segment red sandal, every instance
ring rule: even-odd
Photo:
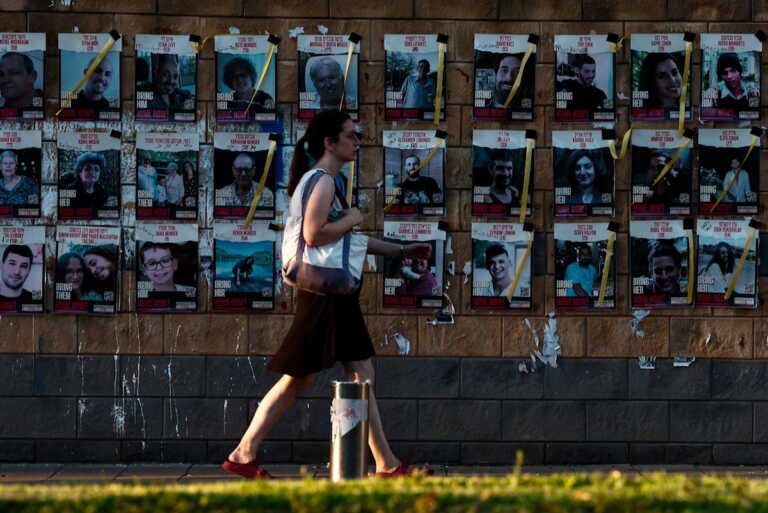
[[[272,479],[273,477],[270,473],[261,467],[255,460],[248,463],[242,463],[234,462],[228,459],[220,466],[224,469],[248,479]]]
[[[427,465],[416,467],[412,467],[407,463],[401,461],[395,470],[388,472],[375,472],[375,478],[393,478],[418,474],[433,475],[434,471]]]

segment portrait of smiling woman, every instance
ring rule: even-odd
[[[647,106],[659,108],[673,108],[678,107],[682,88],[682,68],[672,54],[666,53],[649,53],[643,61],[640,73],[639,91],[644,91],[648,93]]]
[[[572,153],[568,159],[567,169],[568,173],[568,184],[571,188],[571,193],[568,199],[568,204],[586,204],[603,203],[603,194],[611,192],[611,188],[607,186],[607,174],[604,168],[602,159],[597,158],[594,153],[587,150],[577,150]]]

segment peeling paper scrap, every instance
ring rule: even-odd
[[[230,26],[228,29],[229,33],[232,34],[240,34],[240,30],[239,28],[234,26]]]
[[[518,365],[518,371],[523,374],[528,374],[529,372],[528,368],[525,362],[520,362]]]
[[[298,26],[289,30],[289,37],[292,38],[297,38],[297,36],[304,33],[304,27],[302,26]]]
[[[320,34],[325,35],[327,34],[329,30],[328,27],[327,27],[323,25],[317,25],[317,28],[320,33]]]
[[[455,261],[449,261],[448,264],[447,268],[448,272],[451,276],[455,276]]]
[[[367,262],[368,270],[372,272],[376,272],[377,270],[376,258],[375,255],[369,254],[367,256]]]
[[[629,99],[624,93],[619,91],[619,92],[616,93],[618,98],[618,99],[623,100],[627,100]]]
[[[449,236],[446,239],[446,246],[445,253],[448,254],[453,254],[454,252],[452,246],[452,238],[453,237]]]
[[[675,356],[673,362],[673,367],[688,367],[696,360],[695,356],[686,357],[688,356]]]
[[[472,273],[472,262],[470,261],[466,261],[462,267],[462,271],[464,275],[464,279],[463,283],[466,284],[469,282],[469,277]],[[766,343],[768,344],[768,337]]]
[[[645,332],[639,329],[639,323],[652,312],[650,310],[646,310],[634,309],[633,312],[633,318],[630,323],[631,330],[634,336],[641,338],[645,337]]]
[[[557,358],[560,353],[560,342],[559,335],[557,332],[557,322],[554,312],[550,312],[547,320],[544,326],[543,333],[544,342],[542,352],[548,363],[552,368],[557,368]]]
[[[533,329],[533,328],[529,319],[525,318],[523,321],[524,323],[528,328],[531,333],[533,338],[534,346],[538,348],[540,345],[540,340],[537,331]]]
[[[398,351],[400,355],[405,355],[409,354],[410,348],[410,340],[403,335],[399,333],[395,333],[392,337],[393,337],[398,347]]]
[[[614,129],[615,125],[615,122],[607,121],[603,122],[593,122],[593,128],[602,129]]]
[[[645,370],[656,370],[656,356],[640,356],[638,360],[639,360],[639,368]]]

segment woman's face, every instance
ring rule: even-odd
[[[351,119],[347,119],[342,126],[342,130],[339,134],[338,139],[334,145],[334,152],[338,158],[344,162],[354,161],[360,144],[360,140],[355,131],[355,124]]]
[[[113,265],[111,261],[101,255],[93,254],[89,254],[84,257],[85,263],[94,278],[100,281],[103,281],[109,279],[113,271]]]
[[[727,262],[728,258],[728,250],[725,246],[721,246],[718,250],[718,255],[719,259],[723,262]]]
[[[673,59],[666,59],[656,65],[654,72],[653,83],[656,97],[660,99],[662,104],[666,106],[674,105],[679,99],[681,92],[682,77],[676,63]]]
[[[70,257],[65,269],[64,278],[65,283],[71,284],[73,289],[78,289],[82,286],[84,275],[84,270],[82,262],[77,257]]]
[[[582,156],[576,163],[574,174],[577,184],[581,187],[587,187],[593,185],[595,180],[595,169],[592,160],[586,156]]]
[[[0,163],[0,170],[4,179],[8,179],[14,177],[16,174],[17,166],[17,162],[15,158],[9,156],[5,156]]]
[[[194,177],[194,169],[190,162],[188,162],[184,164],[184,171],[188,178],[191,179]]]
[[[81,180],[84,185],[89,186],[95,185],[98,182],[101,170],[100,166],[95,163],[86,163],[81,170],[79,174]]]
[[[144,272],[150,279],[155,286],[168,285],[173,285],[174,279],[174,274],[178,267],[178,263],[169,250],[165,248],[152,248],[143,252],[143,267]]]
[[[246,70],[242,69],[238,69],[233,75],[232,80],[232,88],[236,91],[238,95],[242,96],[248,94],[248,93],[252,94],[253,86],[254,85],[250,75]]]

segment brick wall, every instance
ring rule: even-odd
[[[755,31],[768,19],[768,1],[607,0],[400,0],[355,2],[347,0],[223,0],[197,3],[165,0],[4,0],[0,12],[0,30],[48,33],[48,70],[58,69],[56,35],[78,26],[81,32],[123,31],[124,154],[132,148],[133,36],[138,33],[218,34],[235,25],[243,33],[273,32],[282,38],[278,59],[281,107],[289,123],[296,110],[296,40],[288,37],[288,29],[302,25],[309,34],[321,23],[332,33],[356,32],[364,36],[360,64],[362,120],[365,130],[361,184],[368,199],[366,229],[374,232],[383,226],[382,196],[375,186],[382,178],[381,131],[395,126],[383,121],[383,37],[384,33],[449,33],[447,74],[447,217],[457,271],[470,259],[471,137],[473,128],[500,128],[505,125],[471,121],[473,33],[539,33],[542,37],[538,54],[535,122],[512,125],[538,130],[534,202],[537,237],[533,311],[501,314],[470,311],[470,285],[458,271],[448,291],[458,311],[455,326],[427,326],[431,313],[381,309],[381,275],[367,275],[361,301],[379,355],[377,390],[389,435],[402,458],[435,462],[510,463],[519,447],[531,463],[609,462],[766,463],[768,434],[760,420],[768,415],[766,383],[768,346],[764,304],[754,312],[707,308],[656,311],[641,323],[645,338],[632,336],[627,250],[629,158],[617,163],[617,219],[623,227],[617,241],[618,293],[616,311],[557,315],[563,355],[560,367],[526,375],[518,373],[518,364],[534,347],[525,319],[540,331],[546,314],[553,310],[554,285],[551,130],[563,127],[553,122],[553,34]],[[198,314],[136,315],[133,311],[133,272],[123,272],[123,313],[114,317],[0,316],[0,461],[220,461],[241,434],[259,399],[277,377],[264,368],[290,324],[293,305],[287,290],[273,313],[246,315],[209,314],[207,297]],[[338,371],[327,373],[295,404],[264,446],[264,460],[320,463],[328,458],[328,384]],[[201,168],[210,167],[213,120],[213,54],[209,46],[200,55]],[[628,49],[617,56],[617,90],[629,96]],[[400,332],[412,342],[410,354],[402,357],[384,335]],[[57,73],[51,71],[47,85],[49,119],[56,107]],[[656,371],[638,370],[637,355],[660,356]],[[617,132],[628,129],[628,103],[619,99]],[[673,368],[669,356],[698,356],[690,368]],[[42,124],[50,155],[55,133],[52,123]],[[698,104],[699,54],[694,58],[694,104]],[[763,179],[762,210],[768,203],[768,181]],[[425,125],[399,123],[396,128],[414,128]]]

